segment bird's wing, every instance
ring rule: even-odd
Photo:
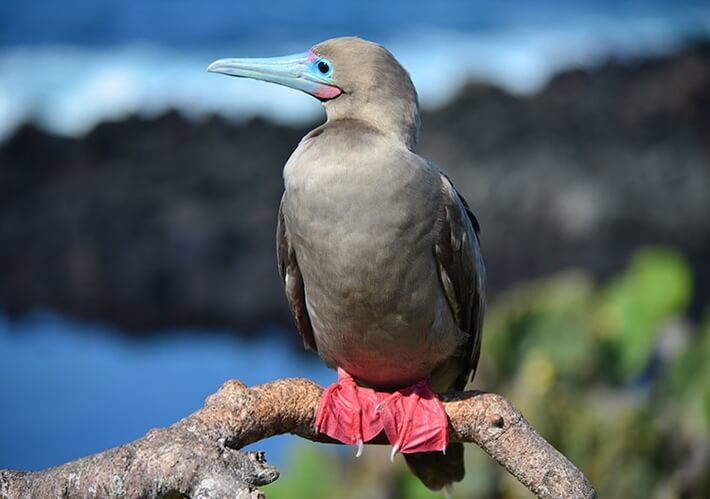
[[[463,197],[458,193],[449,179],[442,172],[441,177],[444,208],[436,236],[435,251],[442,286],[458,327],[468,335],[461,367],[461,374],[456,380],[454,388],[461,390],[476,370],[480,353],[483,317],[485,305],[485,270],[481,254],[478,235],[480,230],[478,222]]]
[[[302,275],[298,266],[294,249],[289,240],[283,214],[283,197],[279,209],[277,227],[277,259],[279,271],[284,287],[287,300],[297,328],[302,338],[305,347],[317,351],[311,321],[307,311],[304,285]]]

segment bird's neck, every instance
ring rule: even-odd
[[[341,120],[356,120],[361,121],[400,142],[406,146],[411,152],[415,150],[418,139],[420,121],[418,103],[416,97],[412,98],[364,99],[356,99],[352,96],[344,95],[325,104],[329,124]]]

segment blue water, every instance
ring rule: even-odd
[[[323,366],[314,355],[302,355],[290,346],[273,340],[245,341],[226,333],[184,331],[147,340],[129,340],[101,324],[86,324],[50,314],[35,314],[16,321],[9,321],[0,314],[0,468],[35,470],[58,464],[139,438],[152,428],[169,425],[202,406],[205,398],[218,389],[225,380],[236,377],[249,385],[263,383],[282,377],[307,377],[325,385],[333,381],[336,374]],[[269,462],[282,465],[297,437],[280,435],[251,446],[266,451]]]
[[[706,0],[581,0],[574,2],[554,0],[539,0],[510,3],[493,0],[448,0],[433,2],[429,0],[361,0],[357,2],[340,2],[332,0],[289,0],[259,2],[232,0],[167,0],[147,2],[143,0],[71,0],[60,2],[48,2],[44,0],[27,0],[20,2],[5,0],[0,6],[0,46],[69,44],[93,47],[119,45],[132,41],[144,41],[186,49],[224,45],[229,43],[258,45],[287,44],[296,41],[316,41],[345,34],[354,34],[379,39],[426,30],[466,33],[484,33],[519,27],[559,26],[576,22],[617,18],[621,21],[642,17],[659,19],[663,17],[676,19],[709,11]]]
[[[74,0],[61,2],[0,0],[0,140],[9,136],[20,123],[31,119],[52,132],[72,136],[82,135],[102,120],[119,119],[133,113],[151,117],[173,107],[195,120],[213,112],[238,121],[259,114],[280,122],[293,123],[317,119],[322,110],[316,101],[303,94],[260,82],[240,81],[204,72],[210,61],[222,57],[279,55],[302,51],[317,42],[333,36],[358,35],[378,41],[389,47],[411,72],[424,107],[433,107],[448,102],[465,81],[473,79],[494,82],[513,92],[525,94],[538,90],[553,73],[563,68],[594,65],[610,56],[623,57],[672,51],[689,38],[710,35],[710,3],[705,0],[582,0],[574,2],[543,0],[516,2],[450,0],[433,2],[408,0],[341,2],[319,0],[258,2],[231,0],[114,1],[108,0]]]

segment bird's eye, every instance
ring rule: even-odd
[[[325,60],[321,60],[317,63],[317,67],[320,72],[325,75],[329,73],[331,68],[329,64]]]

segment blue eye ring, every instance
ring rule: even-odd
[[[320,58],[313,62],[315,68],[319,74],[325,77],[329,77],[333,71],[331,62],[325,58]]]

